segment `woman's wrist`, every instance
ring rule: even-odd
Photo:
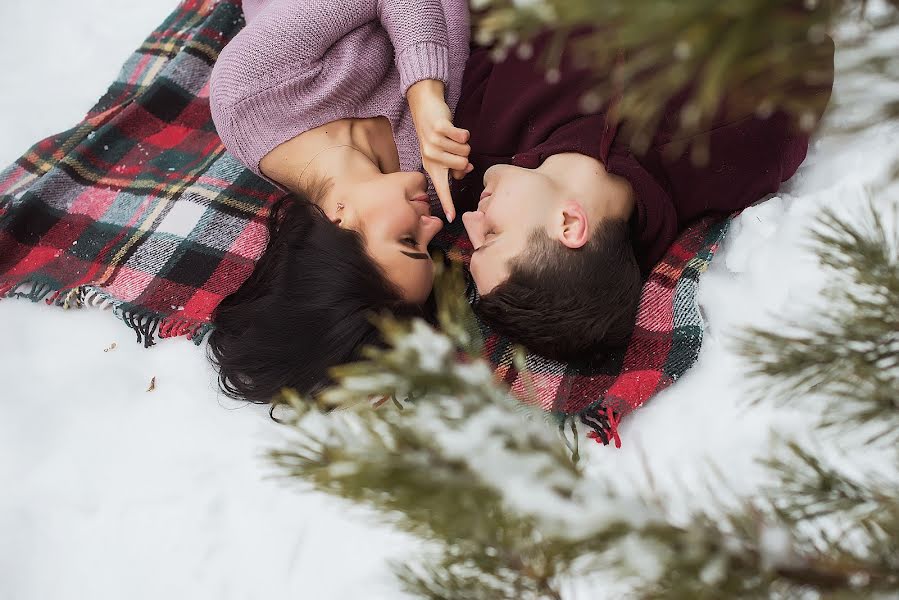
[[[408,88],[406,96],[410,108],[414,113],[421,108],[436,100],[441,102],[445,102],[445,85],[443,81],[432,79],[427,79],[416,82]]]

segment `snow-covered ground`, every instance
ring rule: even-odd
[[[413,541],[376,523],[370,514],[275,478],[263,455],[282,435],[263,410],[219,396],[203,350],[184,340],[166,340],[148,352],[134,342],[131,332],[107,312],[62,310],[23,301],[0,301],[0,600],[209,598],[391,599],[401,597],[384,562],[414,549]],[[886,101],[899,97],[899,84],[871,73],[838,78],[832,111],[804,166],[778,197],[743,213],[700,288],[709,332],[698,364],[683,380],[624,422],[622,450],[588,444],[591,472],[642,489],[647,486],[646,470],[675,507],[707,503],[711,496],[698,485],[716,462],[731,489],[750,496],[765,479],[755,460],[769,450],[773,434],[802,435],[809,428],[806,414],[767,405],[746,406],[745,363],[730,349],[734,334],[747,323],[762,324],[778,313],[807,312],[827,278],[806,246],[808,226],[824,206],[851,213],[863,204],[865,187],[884,181],[899,152],[899,122],[886,120],[852,135],[837,134],[833,129],[865,118]],[[148,0],[125,4],[111,0],[0,2],[0,163],[8,164],[36,140],[75,123],[103,91],[129,53],[174,5],[174,0]],[[880,52],[899,54],[899,33],[877,39]],[[838,66],[852,64],[864,51],[839,52]],[[155,376],[156,390],[145,391]]]

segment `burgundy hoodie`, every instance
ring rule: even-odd
[[[752,114],[741,118],[719,119],[708,131],[710,159],[703,167],[694,166],[688,152],[673,160],[664,156],[684,95],[670,103],[647,152],[635,155],[606,114],[606,109],[585,116],[579,100],[597,79],[589,69],[576,68],[566,50],[557,81],[549,84],[544,70],[535,63],[551,38],[546,33],[535,40],[533,58],[524,61],[513,52],[502,62],[494,63],[487,48],[472,47],[462,83],[462,91],[455,118],[456,126],[471,130],[471,161],[475,168],[464,180],[455,183],[454,194],[459,211],[474,208],[483,189],[483,173],[494,164],[507,164],[536,169],[547,157],[564,152],[577,152],[599,159],[609,172],[627,178],[636,193],[636,206],[630,222],[635,253],[644,276],[653,268],[682,229],[704,215],[728,215],[750,205],[778,189],[781,183],[791,177],[805,158],[810,138],[796,127],[786,114],[777,112],[765,119]],[[832,70],[830,82],[813,90],[822,97],[819,106],[825,106],[832,88]]]

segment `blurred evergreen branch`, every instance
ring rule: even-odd
[[[512,398],[480,356],[480,339],[457,273],[442,273],[437,286],[439,331],[422,321],[400,322],[385,314],[376,318],[388,347],[368,350],[361,362],[335,370],[336,387],[311,400],[284,392],[290,442],[270,455],[286,475],[318,490],[374,509],[385,521],[422,539],[422,554],[393,566],[404,588],[415,597],[458,600],[569,598],[570,582],[588,583],[600,572],[629,587],[633,598],[856,598],[899,593],[899,482],[892,476],[845,472],[806,447],[788,442],[767,464],[776,481],[756,499],[686,516],[669,514],[664,497],[621,497],[605,482],[591,481],[565,451],[545,417]],[[552,70],[568,32],[582,25],[599,25],[598,34],[579,40],[575,51],[605,79],[585,101],[585,108],[598,107],[620,93],[616,114],[636,147],[646,143],[667,104],[689,84],[692,98],[681,110],[679,135],[685,138],[707,126],[725,97],[731,109],[765,115],[784,109],[808,127],[807,115],[821,112],[814,96],[800,92],[814,86],[831,66],[827,37],[847,14],[863,25],[848,46],[897,23],[898,0],[872,18],[863,0],[747,0],[740,2],[649,0],[640,3],[617,0],[541,0],[520,5],[510,0],[473,0],[477,42],[494,45],[496,59],[509,52],[527,53],[527,40],[543,29],[555,30],[558,42],[541,61]],[[812,242],[832,281],[825,291],[826,309],[770,330],[750,329],[740,340],[740,349],[753,365],[752,377],[777,401],[794,404],[822,417],[820,434],[842,436],[862,427],[869,432],[864,448],[887,452],[899,464],[895,442],[899,428],[899,220],[896,207],[872,206],[854,221],[826,212]],[[896,56],[863,57],[849,68],[884,72],[895,68]],[[610,514],[597,518],[597,507],[613,507]]]
[[[319,404],[331,408],[346,408],[360,403],[367,404],[373,399],[390,400],[398,404],[427,395],[451,397],[462,400],[464,405],[470,407],[506,401],[508,391],[494,382],[491,366],[481,358],[482,341],[474,315],[465,297],[464,282],[459,264],[448,269],[437,261],[435,279],[437,302],[437,317],[440,333],[421,318],[401,322],[388,313],[373,317],[386,343],[386,348],[370,347],[363,351],[363,361],[333,368],[332,375],[339,384],[321,393],[317,399]]]
[[[321,437],[302,429],[289,450],[272,452],[272,458],[290,476],[302,480],[314,488],[377,509],[385,520],[426,540],[439,540],[438,547],[424,550],[428,560],[421,564],[400,563],[394,566],[406,587],[430,598],[557,598],[553,581],[562,565],[576,557],[553,540],[542,537],[532,518],[509,509],[497,489],[485,482],[463,458],[450,457],[410,413],[420,410],[413,405],[402,413],[388,407],[354,414],[340,413],[330,422],[328,436]],[[546,448],[531,448],[531,452],[540,452]],[[440,417],[428,411],[428,418]]]
[[[437,288],[442,333],[424,322],[400,323],[385,315],[377,320],[388,341],[388,348],[368,351],[365,361],[336,370],[337,386],[314,403],[285,390],[283,399],[291,440],[270,456],[286,475],[325,493],[375,509],[385,521],[424,540],[420,557],[393,565],[403,587],[415,597],[452,600],[507,599],[560,600],[571,581],[589,582],[599,573],[612,574],[630,587],[633,598],[790,598],[809,593],[835,598],[854,598],[899,592],[899,482],[868,473],[850,476],[794,442],[767,464],[778,481],[756,500],[677,518],[668,513],[663,497],[621,497],[608,484],[589,480],[571,459],[543,418],[521,406],[493,376],[487,365],[461,348],[478,346],[457,273],[442,273]],[[842,432],[860,422],[878,425],[878,440],[893,434],[899,410],[895,335],[899,214],[872,207],[856,221],[847,221],[827,212],[814,236],[815,248],[834,279],[825,294],[832,311],[791,325],[789,333],[751,329],[743,339],[743,351],[756,365],[755,376],[786,402],[808,397],[829,403],[824,427]],[[540,497],[549,511],[522,503],[521,492]],[[601,520],[590,516],[590,507],[619,507]],[[634,553],[655,566],[635,567]],[[568,523],[559,514],[575,515]],[[899,460],[895,446],[887,449]]]
[[[799,323],[785,324],[779,331],[751,328],[740,342],[740,353],[753,359],[753,373],[766,390],[786,402],[810,393],[824,397],[822,425],[827,428],[861,425],[873,429],[872,437],[895,443],[899,434],[899,225],[899,203],[881,209],[890,216],[887,223],[874,206],[869,204],[860,224],[840,219],[829,210],[821,218],[821,227],[814,235],[813,242],[821,262],[829,271],[831,282],[824,292],[828,307]]]
[[[886,505],[891,511],[899,508],[895,500],[899,495],[896,482],[884,481],[870,474],[865,480],[857,480],[825,464],[817,457],[791,441],[787,446],[786,455],[769,460],[768,464],[774,471],[783,474],[778,484],[778,490],[771,490],[772,495],[776,493],[780,496],[775,504],[776,512],[782,519],[795,521],[815,519],[840,513],[855,521],[869,523],[874,519],[882,517],[881,510]]]
[[[616,101],[609,114],[620,122],[620,133],[638,154],[646,150],[670,103],[677,101],[680,115],[670,152],[678,154],[691,147],[693,160],[703,164],[709,151],[703,134],[719,118],[733,119],[754,113],[762,117],[781,110],[792,116],[796,125],[808,131],[814,127],[827,99],[819,90],[828,88],[833,68],[831,39],[838,23],[848,16],[865,22],[864,33],[899,24],[899,2],[891,0],[887,13],[871,17],[864,0],[742,0],[734,3],[709,0],[537,0],[526,2],[507,0],[472,0],[475,41],[491,48],[495,59],[501,60],[512,51],[526,58],[532,51],[529,41],[542,31],[555,32],[555,41],[539,60],[548,72],[557,67],[568,36],[586,25],[596,28],[591,34],[576,36],[570,45],[579,64],[592,67],[597,76],[593,89],[581,100],[586,113]],[[896,61],[895,57],[880,56],[881,61]]]

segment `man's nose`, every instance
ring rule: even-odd
[[[463,224],[475,250],[477,249],[484,243],[483,228],[483,213],[477,212],[467,212],[462,215]]]

